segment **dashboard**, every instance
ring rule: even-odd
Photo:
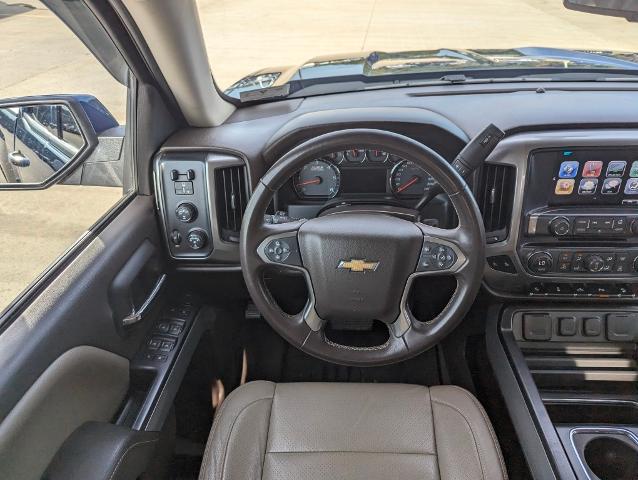
[[[612,86],[584,88],[582,84],[562,84],[560,89],[540,83],[536,84],[454,88],[453,94],[444,88],[428,89],[413,88],[297,99],[241,109],[224,126],[207,129],[186,129],[169,138],[155,158],[155,183],[168,248],[176,268],[212,270],[238,269],[237,243],[242,214],[254,185],[274,162],[305,139],[343,128],[377,128],[400,133],[424,144],[451,161],[473,135],[491,121],[508,133],[469,183],[483,216],[487,242],[484,285],[491,294],[505,298],[631,301],[638,292],[638,123],[631,105],[638,103],[638,89]],[[435,185],[432,177],[409,162],[380,150],[362,150],[355,147],[312,159],[277,192],[272,207],[273,221],[313,217],[330,205],[363,202],[392,203],[410,208]],[[447,228],[454,225],[454,214],[448,199],[440,194],[425,213],[432,223]]]

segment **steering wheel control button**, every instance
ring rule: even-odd
[[[206,246],[208,241],[208,237],[206,233],[202,230],[197,229],[190,232],[187,237],[187,242],[190,248],[194,250],[199,250]]]
[[[268,258],[272,261],[277,262],[285,262],[290,255],[291,251],[291,247],[289,243],[284,239],[279,239],[270,241],[266,248],[266,254]]]
[[[263,252],[268,260],[273,263],[289,265],[300,265],[301,263],[299,251],[295,235],[290,237],[283,237],[270,240],[263,248]]]
[[[454,251],[451,247],[433,242],[427,241],[423,245],[419,265],[417,270],[421,272],[428,271],[437,271],[446,270],[452,267],[456,261],[457,257]]]
[[[528,262],[528,268],[534,273],[539,274],[543,274],[548,273],[552,271],[553,260],[551,255],[547,252],[536,252],[529,257]]]
[[[182,203],[175,209],[175,214],[178,220],[184,223],[190,223],[194,221],[197,217],[197,208],[191,203]]]

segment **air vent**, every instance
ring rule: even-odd
[[[233,242],[239,242],[239,234],[244,212],[248,201],[248,195],[245,166],[231,166],[233,167],[220,168],[215,170],[215,178],[216,208],[220,233],[222,240]]]
[[[515,182],[515,168],[512,166],[492,164],[485,164],[482,170],[478,201],[484,222],[487,243],[495,243],[507,239],[512,212],[512,207]]]

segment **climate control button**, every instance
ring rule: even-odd
[[[599,255],[590,255],[585,258],[585,267],[588,271],[596,273],[596,272],[600,272],[604,269],[605,265],[605,260]]]
[[[528,259],[528,268],[534,273],[541,274],[548,273],[552,271],[553,259],[551,255],[547,252],[536,252],[531,255]]]

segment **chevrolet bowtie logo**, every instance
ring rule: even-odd
[[[336,268],[341,269],[346,269],[353,272],[375,271],[379,265],[379,262],[369,262],[365,260],[357,259],[350,259],[349,261],[341,260]]]

